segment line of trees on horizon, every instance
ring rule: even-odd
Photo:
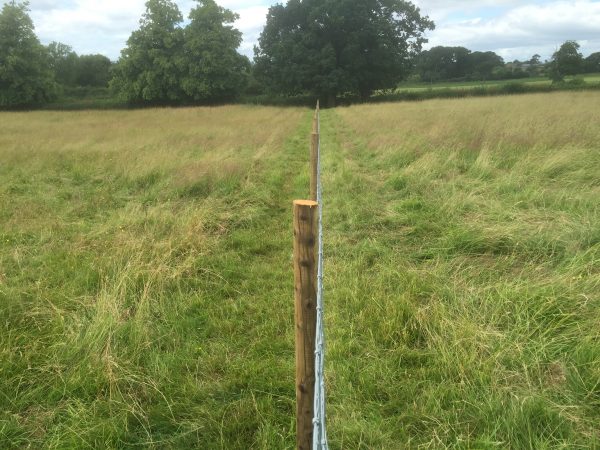
[[[580,53],[580,45],[575,41],[569,40],[562,44],[554,54],[551,60],[542,62],[539,54],[533,55],[529,60],[523,61],[516,60],[506,63],[502,57],[491,51],[486,52],[472,51],[464,47],[452,47],[438,46],[422,52],[415,60],[414,72],[411,77],[412,81],[432,82],[449,81],[478,81],[520,79],[531,77],[546,76],[557,82],[563,81],[565,76],[578,74],[600,72],[600,52],[593,53],[586,58]]]
[[[286,4],[276,4],[269,9],[266,24],[260,36],[253,61],[238,52],[243,34],[233,26],[239,15],[210,0],[197,0],[186,22],[174,0],[148,0],[138,29],[133,31],[116,64],[103,55],[79,55],[68,45],[55,41],[44,47],[37,37],[30,17],[28,2],[5,2],[0,14],[0,108],[40,105],[55,100],[66,87],[109,87],[114,96],[130,104],[202,104],[231,101],[244,94],[260,94],[286,96],[313,94],[334,105],[336,97],[350,95],[366,99],[378,90],[393,89],[402,81],[477,81],[511,79],[545,75],[558,82],[568,75],[600,71],[600,51],[584,59],[577,41],[566,41],[555,53],[550,61],[541,62],[539,54],[524,62],[516,61],[507,63],[494,52],[471,51],[463,47],[436,47],[423,51],[425,33],[436,25],[411,2],[402,0],[288,0]]]

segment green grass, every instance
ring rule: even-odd
[[[298,108],[234,107],[127,111],[0,113],[0,403],[0,448],[169,448],[277,449],[294,447],[293,277],[291,267],[291,201],[308,195],[307,159],[311,112]],[[326,301],[328,416],[331,448],[592,448],[600,446],[600,200],[600,121],[597,91],[357,106],[322,113],[326,248]]]
[[[457,82],[436,82],[432,83],[422,82],[408,82],[400,84],[395,92],[417,92],[429,90],[462,89],[471,89],[495,87],[501,87],[513,83],[518,83],[527,86],[550,86],[552,83],[550,79],[546,77],[532,77],[512,80],[471,81]],[[576,77],[582,79],[589,84],[600,84],[600,74],[584,74]],[[574,77],[567,77],[567,81],[573,78]]]

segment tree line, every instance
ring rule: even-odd
[[[498,80],[525,78],[535,76],[546,76],[557,82],[563,81],[565,76],[586,73],[600,72],[600,52],[596,52],[585,58],[580,52],[580,45],[574,41],[565,41],[553,55],[552,60],[542,62],[540,54],[534,54],[530,60],[506,62],[502,57],[491,51],[486,52],[472,51],[463,47],[453,47],[437,46],[423,52],[416,58],[412,80],[427,82],[452,81],[475,81]]]
[[[435,24],[408,0],[290,0],[285,4],[276,4],[269,9],[266,24],[260,36],[253,61],[237,52],[243,36],[233,25],[239,16],[211,0],[197,0],[186,21],[174,0],[148,0],[138,29],[133,31],[116,64],[101,55],[77,55],[69,45],[55,42],[43,47],[35,33],[27,2],[12,1],[4,4],[0,14],[0,107],[33,106],[53,101],[65,87],[108,87],[122,101],[132,104],[192,104],[230,101],[245,93],[292,96],[307,94],[319,96],[332,105],[339,96],[369,97],[374,91],[392,88],[408,78],[425,81],[478,80],[513,78],[544,74],[558,81],[571,74],[600,71],[600,53],[594,53],[584,60],[577,43],[572,41],[565,42],[549,62],[541,63],[537,54],[528,62],[505,63],[500,56],[492,52],[473,52],[463,47],[436,47],[422,52],[426,32],[434,29]]]

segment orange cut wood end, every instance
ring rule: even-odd
[[[305,206],[314,207],[318,206],[318,203],[314,201],[310,200],[294,200],[293,204],[296,205],[301,206]]]

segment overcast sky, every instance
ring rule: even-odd
[[[436,22],[436,30],[428,34],[429,41],[428,47],[436,45],[464,46],[472,50],[495,51],[509,61],[516,59],[528,59],[535,53],[542,55],[542,59],[548,58],[563,41],[570,39],[577,40],[581,45],[584,56],[600,50],[600,0],[449,0],[419,0],[413,2]],[[138,22],[144,10],[145,0],[30,0],[31,15],[34,21],[37,33],[43,43],[58,41],[70,45],[80,54],[101,53],[116,61],[131,32],[138,27]],[[268,6],[279,2],[272,0],[216,0],[219,4],[240,13],[240,19],[236,25],[244,34],[244,41],[240,51],[251,57],[253,48],[264,24]],[[195,2],[191,0],[176,0],[185,17]]]

